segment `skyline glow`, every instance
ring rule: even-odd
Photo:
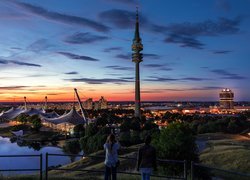
[[[250,1],[242,0],[237,2],[232,0],[191,0],[187,1],[175,0],[142,1],[130,0],[77,0],[73,1],[61,0],[59,4],[58,0],[45,0],[41,2],[34,0],[0,0],[0,26],[1,30],[0,37],[0,101],[22,101],[25,95],[29,101],[43,101],[44,97],[48,96],[49,101],[70,101],[74,99],[74,88],[77,88],[82,99],[91,98],[97,100],[102,96],[111,101],[134,100],[134,64],[131,57],[132,52],[131,48],[135,24],[135,7],[139,4],[140,34],[144,48],[142,52],[144,56],[143,61],[140,65],[141,77],[141,101],[148,101],[217,101],[222,88],[229,88],[233,90],[236,101],[250,100],[249,84],[250,73],[249,69],[250,65],[250,34],[249,30],[250,24]]]

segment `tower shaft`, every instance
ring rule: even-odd
[[[140,89],[140,68],[139,66],[142,61],[142,53],[140,53],[143,49],[143,44],[142,46],[139,30],[139,24],[138,9],[136,12],[136,20],[134,37],[132,47],[133,54],[132,55],[132,62],[136,63],[135,64],[135,112],[134,116],[140,118],[141,118],[141,112],[140,110],[141,106]]]
[[[135,81],[136,81],[135,84],[135,117],[139,117],[140,119],[141,115],[140,108],[141,107],[140,92],[140,77],[139,68],[139,64],[138,62],[134,64],[136,64],[136,65],[135,69],[136,67],[135,78],[136,76]]]

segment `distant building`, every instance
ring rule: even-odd
[[[231,89],[225,88],[227,89],[223,89],[220,93],[219,95],[220,99],[220,108],[223,109],[233,109],[234,107],[234,94]]]
[[[101,98],[99,101],[99,105],[100,109],[107,109],[108,107],[108,101],[105,99],[104,98],[102,95]]]
[[[102,95],[100,99],[98,102],[95,102],[94,107],[95,110],[104,109],[108,109],[108,102]]]
[[[94,99],[91,98],[87,99],[84,103],[84,109],[88,109],[89,110],[93,109],[93,100]]]

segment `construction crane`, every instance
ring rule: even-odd
[[[76,88],[74,88],[75,93],[78,100],[79,105],[82,113],[82,115],[86,123],[86,125],[88,125],[88,121],[85,117],[84,113],[84,109],[82,105],[81,101]]]

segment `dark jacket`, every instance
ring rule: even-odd
[[[138,154],[137,165],[137,169],[142,168],[152,168],[156,169],[156,151],[154,147],[150,145],[146,145],[146,144],[140,148],[139,149]]]

